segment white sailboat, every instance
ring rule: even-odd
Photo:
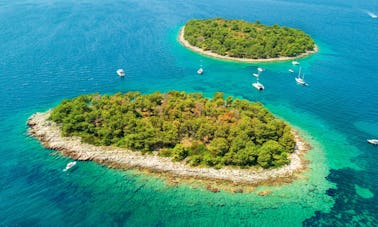
[[[301,74],[301,67],[300,67],[297,77],[295,77],[296,82],[301,85],[306,86],[308,86],[308,82],[307,84],[304,80],[304,74]]]
[[[306,86],[308,86],[308,82],[307,84],[304,79],[304,74],[301,73],[301,68],[300,66],[298,74],[295,78],[296,82],[301,85]],[[294,70],[293,69],[289,69],[288,71],[293,74],[294,72]]]
[[[252,73],[254,74],[252,75],[256,77],[256,82],[251,84],[253,85],[252,86],[256,88],[256,89],[260,91],[263,90],[264,90],[264,86],[263,84],[259,82],[259,75],[260,77],[261,73],[263,70],[263,69],[259,67],[257,68],[258,72],[259,73]]]

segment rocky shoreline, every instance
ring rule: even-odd
[[[114,147],[101,147],[88,144],[82,143],[79,137],[62,137],[60,128],[55,122],[49,121],[50,111],[40,113],[36,113],[28,119],[29,133],[38,139],[47,148],[60,151],[64,155],[80,161],[94,161],[100,164],[115,168],[128,169],[143,169],[153,173],[157,173],[181,178],[191,178],[214,181],[225,181],[243,185],[255,185],[278,183],[283,182],[285,183],[290,182],[297,177],[297,174],[303,172],[307,166],[307,161],[302,157],[311,147],[294,131],[296,143],[296,149],[290,156],[291,163],[280,168],[267,170],[261,169],[243,169],[227,167],[220,169],[192,167],[182,162],[172,162],[170,158],[160,157],[156,155],[144,155],[139,152],[135,152],[120,148]]]
[[[220,55],[210,51],[206,51],[198,47],[192,45],[184,38],[185,26],[183,26],[180,30],[178,38],[178,41],[184,46],[193,51],[211,57],[226,60],[228,60],[240,62],[252,63],[271,62],[288,61],[306,57],[319,51],[318,47],[316,44],[313,51],[308,51],[299,55],[295,57],[284,57],[272,58],[260,59],[240,58]]]

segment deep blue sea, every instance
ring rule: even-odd
[[[216,1],[170,0],[0,0],[0,226],[274,226],[378,226],[378,148],[367,143],[365,139],[378,138],[378,20],[370,17],[367,12],[378,14],[378,2],[374,0],[311,0],[220,0]],[[235,194],[228,192],[212,193],[203,188],[193,188],[189,183],[175,187],[167,186],[164,180],[131,171],[114,170],[91,162],[78,162],[76,170],[66,173],[62,171],[69,159],[54,151],[44,149],[38,141],[27,134],[26,119],[35,112],[48,110],[64,99],[87,93],[110,93],[136,91],[146,93],[171,90],[201,92],[210,98],[216,90],[238,98],[262,102],[268,109],[294,126],[313,148],[306,156],[310,161],[310,171],[292,184],[281,186],[260,187],[251,193]],[[178,32],[188,19],[215,17],[259,21],[268,25],[279,24],[304,30],[314,38],[320,49],[319,53],[300,61],[306,80],[311,86],[305,87],[297,85],[287,70],[292,67],[291,62],[256,64],[237,63],[207,58],[184,48],[177,41]],[[257,67],[265,68],[260,80],[266,87],[262,93],[250,86]],[[126,78],[120,79],[115,72],[119,68],[125,68]],[[256,195],[260,190],[271,190],[272,194],[264,197]],[[201,63],[206,72],[201,77],[195,73]]]

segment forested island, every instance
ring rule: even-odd
[[[71,100],[65,100],[52,111],[51,120],[62,125],[63,136],[80,136],[84,142],[98,146],[115,146],[148,153],[157,150],[160,156],[171,157],[175,162],[184,160],[193,166],[215,166],[219,168],[225,165],[246,166],[253,166],[258,165],[264,168],[278,167],[288,163],[287,155],[294,151],[295,142],[289,126],[281,120],[277,119],[259,103],[251,103],[245,100],[233,100],[232,96],[225,99],[223,93],[216,93],[212,99],[204,98],[200,93],[188,94],[181,92],[172,91],[165,94],[157,93],[142,95],[137,92],[131,92],[124,94],[119,93],[113,96],[87,95],[80,96]]]
[[[53,109],[45,113],[34,114],[28,121],[30,128],[30,133],[42,141],[47,148],[59,150],[64,154],[79,160],[93,160],[102,164],[110,163],[117,166],[139,167],[171,173],[175,175],[229,180],[235,182],[253,183],[270,180],[277,177],[292,178],[294,173],[304,168],[303,163],[299,157],[299,152],[303,152],[307,149],[304,143],[297,134],[293,134],[291,127],[283,121],[275,117],[259,103],[254,103],[229,97],[225,98],[223,93],[219,92],[215,93],[212,99],[205,98],[202,94],[171,91],[163,94],[158,92],[143,95],[138,92],[118,93],[114,95],[102,95],[98,94],[84,95],[64,101]]]
[[[187,22],[180,32],[179,41],[185,46],[201,53],[216,57],[234,60],[252,61],[270,61],[287,60],[306,56],[317,51],[317,47],[314,41],[309,35],[302,31],[297,29],[276,25],[271,26],[263,25],[258,21],[254,23],[247,22],[243,20],[228,20],[220,18],[213,19],[194,19]]]

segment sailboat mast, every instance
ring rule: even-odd
[[[298,78],[301,78],[301,68],[300,66],[298,74]]]

